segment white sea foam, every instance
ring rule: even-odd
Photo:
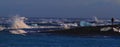
[[[19,30],[19,29],[24,28],[30,28],[30,26],[28,26],[28,25],[24,23],[24,20],[27,18],[23,17],[18,16],[20,15],[15,15],[17,16],[12,17],[11,24],[11,28],[13,29],[17,29],[15,30],[14,30],[9,31],[13,34],[22,34],[27,33],[27,32],[23,30]]]
[[[15,15],[17,16],[12,17],[12,21],[11,24],[12,22],[11,28],[15,29],[22,28],[30,28],[30,26],[29,26],[23,22],[25,21],[23,20],[27,19],[24,17],[20,17],[19,15]]]
[[[11,30],[10,33],[15,34],[23,34],[28,33],[23,30]]]

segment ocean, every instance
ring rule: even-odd
[[[23,35],[18,35],[12,34],[7,31],[1,31],[0,34],[0,47],[120,47],[120,36],[84,36],[70,35],[54,34],[40,33],[27,34]],[[35,21],[37,21],[36,19]],[[59,21],[58,19],[57,21]]]
[[[16,35],[5,32],[1,32],[0,35],[0,47],[120,47],[120,37],[114,37],[116,36],[111,37],[107,36],[80,36],[68,35],[64,35],[50,34],[46,34],[36,33],[32,34],[20,35]]]

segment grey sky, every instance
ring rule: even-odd
[[[9,16],[15,14],[19,14],[23,16],[33,16],[48,17],[80,17],[78,18],[83,17],[91,17],[95,16],[102,17],[120,17],[119,14],[120,16],[120,1],[118,0],[0,0],[0,16]]]

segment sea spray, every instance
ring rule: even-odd
[[[26,32],[23,30],[20,29],[22,28],[29,28],[31,27],[24,23],[24,21],[25,17],[21,17],[17,15],[13,17],[12,16],[11,28],[14,29],[16,30],[13,30],[9,31],[13,34],[21,34],[28,33]]]
[[[12,23],[11,28],[15,29],[22,28],[30,28],[30,26],[28,26],[28,25],[24,23],[25,17],[21,17],[17,15],[12,18],[12,22],[10,23]]]

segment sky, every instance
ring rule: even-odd
[[[86,18],[95,16],[100,17],[115,17],[120,18],[120,0],[0,0],[0,17],[5,16],[9,16],[9,17],[14,15],[17,14],[22,15],[20,16],[35,17],[60,17],[77,18],[85,17]]]

